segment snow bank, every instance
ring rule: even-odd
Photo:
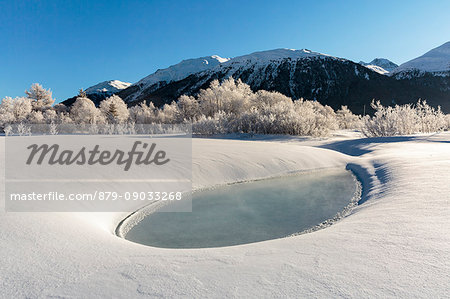
[[[298,144],[276,143],[260,141],[224,140],[218,139],[214,140],[198,138],[193,141],[193,188],[195,189],[224,184],[279,176],[295,172],[316,170],[318,169],[340,167],[344,168],[349,160],[349,157],[340,153],[324,149],[315,148]]]
[[[271,297],[275,296],[346,297],[443,297],[447,296],[450,265],[447,257],[450,250],[449,219],[450,133],[431,136],[398,137],[363,139],[338,138],[323,140],[286,139],[275,137],[271,140],[258,142],[254,141],[195,139],[193,175],[196,189],[204,186],[271,176],[283,173],[327,167],[349,167],[356,170],[363,181],[365,189],[362,202],[351,215],[325,229],[308,234],[277,240],[231,247],[189,250],[175,250],[154,248],[132,243],[115,236],[110,229],[122,215],[110,213],[0,213],[1,297],[104,297],[127,298],[140,296],[215,297]]]

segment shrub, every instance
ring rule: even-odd
[[[363,134],[368,137],[392,136],[399,135],[405,135],[417,133],[424,133],[435,132],[445,128],[445,117],[439,108],[437,109],[431,107],[424,101],[419,100],[415,106],[411,105],[410,104],[392,107],[385,107],[381,105],[379,101],[375,102],[373,101],[371,105],[376,111],[373,117],[365,117],[362,129]]]

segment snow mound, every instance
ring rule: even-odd
[[[446,42],[446,43],[429,51],[423,55],[407,62],[401,65],[394,70],[393,73],[396,74],[412,72],[416,71],[420,74],[427,72],[432,73],[435,75],[450,75],[450,42]]]
[[[109,81],[105,81],[97,84],[86,89],[85,92],[88,94],[111,93],[115,93],[130,86],[132,84],[131,83],[119,81],[120,80],[111,80]]]

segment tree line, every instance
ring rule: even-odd
[[[420,100],[414,105],[397,105],[393,107],[386,107],[377,102],[371,102],[376,113],[372,116],[355,115],[345,105],[336,111],[329,107],[318,102],[301,99],[293,101],[292,99],[277,92],[261,90],[255,92],[246,84],[241,81],[230,78],[221,82],[214,80],[207,89],[201,90],[197,96],[181,96],[178,100],[159,108],[150,103],[143,102],[136,106],[130,107],[116,94],[102,101],[98,108],[81,89],[73,105],[68,107],[60,103],[54,105],[51,91],[36,83],[25,92],[25,96],[13,98],[5,97],[0,104],[0,126],[4,131],[9,125],[16,124],[23,126],[27,124],[86,124],[97,125],[110,124],[131,126],[135,124],[169,124],[188,123],[192,124],[193,133],[205,135],[237,133],[264,134],[282,134],[306,136],[326,136],[336,129],[352,129],[359,130],[369,137],[401,135],[434,132],[450,128],[450,115],[444,115],[439,108],[430,107],[426,102]]]

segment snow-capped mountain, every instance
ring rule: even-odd
[[[230,77],[241,80],[249,85],[254,91],[262,89],[279,92],[294,99],[304,98],[318,101],[335,109],[339,109],[341,105],[347,105],[354,113],[362,113],[365,106],[370,108],[370,102],[374,99],[380,100],[385,106],[394,103],[400,104],[416,102],[418,98],[426,99],[433,106],[441,105],[443,110],[450,112],[450,76],[413,76],[407,77],[385,76],[396,65],[387,59],[378,58],[365,65],[341,58],[308,50],[277,49],[266,51],[262,51],[229,59],[222,58],[217,55],[185,60],[168,68],[159,70],[124,89],[116,93],[131,106],[138,104],[143,101],[152,102],[158,107],[176,100],[182,95],[195,95],[202,89],[208,88],[211,82],[216,79],[220,81]],[[89,97],[97,106],[104,98],[104,94],[91,94]],[[71,105],[77,97],[65,100],[64,104]],[[93,90],[101,90],[106,87],[98,86]]]
[[[421,56],[404,63],[398,67],[393,71],[393,75],[399,78],[408,78],[426,75],[428,73],[436,76],[450,76],[450,41],[442,45],[431,50]]]
[[[126,97],[126,101],[132,101],[144,93],[147,93],[155,90],[170,82],[180,80],[185,78],[192,74],[211,69],[229,60],[228,58],[223,58],[217,55],[216,55],[184,60],[177,64],[171,66],[165,69],[159,69],[154,73],[144,78],[132,85],[131,89],[133,92]]]
[[[216,66],[229,60],[229,58],[223,58],[217,55],[216,55],[184,60],[177,64],[169,67],[165,69],[159,69],[154,73],[142,79],[133,85],[151,85],[162,81],[165,82],[169,82],[179,80],[185,78],[191,74],[199,72],[216,67]]]
[[[373,65],[380,67],[389,72],[392,72],[398,65],[395,63],[387,59],[383,58],[376,58],[373,60],[368,64]]]
[[[363,65],[366,67],[380,74],[385,75],[389,74],[389,71],[388,71],[381,67],[374,65],[369,64],[367,65]]]
[[[220,81],[230,77],[241,80],[249,85],[254,90],[266,90],[277,91],[294,99],[304,98],[318,101],[335,109],[339,109],[341,105],[347,105],[354,113],[362,113],[365,106],[370,108],[370,102],[374,99],[380,100],[384,105],[416,102],[418,98],[426,98],[431,105],[442,105],[443,110],[450,110],[450,96],[448,86],[448,82],[436,79],[431,79],[426,82],[415,80],[399,81],[394,77],[383,75],[373,69],[345,59],[308,50],[276,49],[275,50],[263,51],[237,57],[222,62],[211,68],[191,74],[180,80],[157,82],[144,88],[136,84],[118,93],[129,105],[135,105],[143,101],[152,102],[158,107],[175,100],[183,94],[195,95],[202,89],[207,88],[212,81],[216,79]],[[374,59],[373,63],[379,64],[389,69],[393,68],[393,63],[384,59]],[[155,77],[156,73],[148,77]]]
[[[86,89],[85,92],[88,98],[90,99],[98,106],[100,102],[108,97],[121,91],[131,86],[131,83],[124,82],[117,80],[111,80],[107,81],[101,82]],[[77,96],[73,97],[61,102],[67,106],[72,105],[76,100]]]
[[[153,81],[149,84],[144,84],[148,79],[143,80],[118,93],[128,104],[132,105],[145,101],[152,101],[157,107],[176,99],[183,94],[195,94],[201,89],[207,88],[211,82],[216,79],[222,80],[231,77],[239,79],[250,85],[253,90],[265,89],[278,91],[295,99],[302,97],[318,101],[338,108],[342,105],[349,105],[362,111],[363,107],[359,94],[364,91],[373,89],[378,83],[372,86],[368,82],[373,79],[377,82],[384,80],[383,76],[361,65],[346,59],[304,49],[300,50],[286,49],[277,49],[266,51],[262,51],[233,58],[227,61],[219,63],[214,67],[198,72],[194,72],[182,79],[169,82]],[[147,77],[154,78],[158,72]],[[168,68],[159,72],[167,72]],[[356,104],[351,104],[352,100]]]
[[[274,61],[287,58],[296,59],[310,57],[332,57],[328,55],[310,51],[305,49],[301,50],[285,49],[276,49],[276,50],[256,52],[249,55],[240,56],[235,58],[223,58],[217,55],[216,55],[184,60],[177,64],[164,69],[159,69],[154,73],[142,79],[132,86],[139,86],[141,91],[156,84],[160,84],[161,82],[168,83],[186,78],[190,75],[212,69],[217,68],[218,66],[222,67],[222,64],[228,66],[232,65],[233,67],[248,63],[265,64],[269,61]]]
[[[222,73],[222,77],[232,77],[239,78],[251,69],[253,73],[248,75],[247,81],[255,83],[266,80],[266,75],[270,75],[270,71],[274,71],[278,66],[284,63],[294,64],[299,61],[303,61],[306,62],[316,60],[319,62],[332,61],[347,61],[343,59],[305,49],[298,50],[292,49],[282,49],[276,49],[272,50],[255,52],[251,54],[235,57],[224,63],[209,71],[209,73],[213,73],[217,72]],[[271,73],[272,77],[277,75],[275,73]],[[268,70],[269,72],[265,74]]]
[[[221,57],[216,55],[194,59],[185,60],[177,64],[166,69],[159,70],[134,84],[120,93],[120,95],[126,102],[131,103],[139,102],[146,98],[150,94],[157,94],[164,93],[164,96],[172,82],[181,81],[193,75],[197,77],[205,77],[201,80],[189,89],[197,91],[198,87],[207,84],[215,78],[215,74],[221,74],[219,78],[224,78],[232,76],[237,78],[250,69],[254,70],[251,77],[254,81],[265,80],[261,74],[266,71],[266,67],[270,65],[276,65],[288,60],[293,61],[308,59],[333,59],[337,60],[338,58],[329,55],[311,51],[306,49],[299,50],[289,49],[276,49],[274,50],[256,52],[248,55],[239,56],[231,59]],[[211,74],[211,78],[205,74]]]
[[[130,86],[132,84],[131,83],[119,81],[120,80],[108,80],[110,81],[105,81],[97,84],[88,88],[85,90],[86,94],[102,94],[104,93],[113,94]]]
[[[375,58],[375,59],[368,63],[361,61],[359,63],[374,71],[384,75],[389,73],[397,67],[398,67],[398,65],[387,59],[383,58]]]
[[[292,60],[308,58],[316,57],[329,58],[337,58],[330,55],[312,51],[307,49],[302,49],[300,50],[292,49],[281,48],[272,50],[262,51],[255,52],[247,55],[240,56],[230,59],[228,63],[223,65],[235,65],[239,64],[248,63],[266,64],[269,62],[278,61],[286,59],[290,59]]]

